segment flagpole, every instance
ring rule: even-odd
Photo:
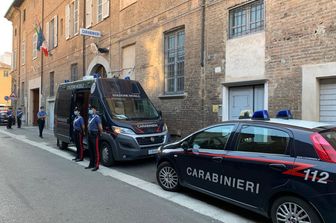
[[[40,102],[42,106],[43,94],[43,78],[44,74],[43,69],[43,53],[41,49],[40,53],[41,51],[41,84],[40,88],[41,93],[40,93],[42,97],[41,98],[41,102]],[[43,35],[44,25],[44,0],[42,0],[42,14],[41,12],[42,16],[41,23],[42,23],[41,28],[42,35]]]

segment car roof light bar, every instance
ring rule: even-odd
[[[239,119],[251,119],[251,112],[252,114],[251,110],[242,110],[240,113]]]
[[[293,116],[290,110],[282,110],[278,112],[276,116],[276,118],[287,119],[293,119]]]
[[[252,115],[252,120],[270,120],[270,118],[267,110],[261,110],[254,112],[253,117]]]

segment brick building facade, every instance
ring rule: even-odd
[[[52,127],[52,113],[57,85],[67,80],[81,79],[85,75],[99,74],[108,77],[130,77],[140,82],[157,108],[161,110],[172,134],[185,135],[197,129],[216,122],[237,117],[242,109],[269,109],[272,116],[281,108],[290,108],[296,117],[313,120],[334,121],[332,113],[336,107],[331,99],[336,95],[332,78],[336,78],[336,19],[336,0],[296,1],[256,0],[252,1],[240,0],[101,0],[15,0],[5,16],[13,23],[13,43],[14,61],[13,72],[20,97],[19,104],[25,108],[29,123],[33,123],[35,110],[38,105],[45,105],[50,114],[48,127]],[[49,56],[45,57],[39,52],[34,56],[35,39],[33,25],[36,18],[43,24],[43,32],[48,42]],[[102,32],[100,38],[79,35],[80,27]]]

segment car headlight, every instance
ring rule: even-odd
[[[168,128],[166,124],[165,123],[162,130],[163,132],[168,131]]]
[[[112,126],[112,129],[114,133],[118,134],[122,134],[135,135],[134,131],[133,131],[130,129],[116,126]]]

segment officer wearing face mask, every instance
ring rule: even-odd
[[[101,119],[97,114],[97,110],[96,106],[92,105],[89,109],[88,131],[88,145],[89,149],[90,163],[88,167],[84,167],[87,169],[93,168],[92,171],[97,171],[99,168],[100,157],[99,146],[99,136],[102,132],[102,124]]]
[[[73,136],[77,151],[76,156],[73,160],[77,162],[82,161],[83,161],[83,150],[84,152],[83,145],[83,138],[85,131],[84,120],[82,116],[81,116],[78,108],[77,106],[74,110],[75,120],[74,118],[73,125]]]

